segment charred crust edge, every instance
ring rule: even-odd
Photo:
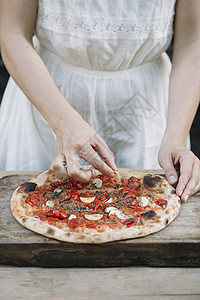
[[[163,179],[158,176],[151,175],[149,174],[150,175],[145,175],[143,178],[143,183],[146,187],[151,188],[155,188],[158,183]]]
[[[23,183],[22,186],[21,184],[18,190],[18,192],[23,192],[27,193],[31,192],[35,190],[37,186],[37,184],[33,182],[25,182],[27,183]]]
[[[153,211],[151,210],[149,211],[147,211],[143,216],[144,218],[149,220],[154,218],[154,217],[158,215]]]

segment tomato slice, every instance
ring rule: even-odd
[[[40,195],[38,195],[34,197],[30,197],[25,200],[25,202],[29,204],[33,207],[35,206],[37,207],[41,207],[43,203],[42,200],[42,196]]]
[[[137,207],[131,204],[130,203],[129,208],[133,209],[132,213],[137,214],[135,215],[142,216],[145,212],[139,207]]]
[[[131,190],[125,195],[129,198],[134,199],[138,196],[138,191],[136,190]]]
[[[123,224],[127,226],[128,227],[132,225],[135,225],[136,221],[134,218],[130,218],[128,219],[124,221],[123,220]]]
[[[142,209],[138,207],[137,206],[134,210],[134,212],[138,212],[136,213],[141,212],[142,212]]]
[[[101,204],[97,204],[94,209],[95,209],[95,211],[101,210],[105,210],[106,206],[106,204],[104,203],[99,203]]]
[[[125,187],[123,187],[123,188],[119,190],[119,195],[125,195],[131,190],[129,188]]]
[[[139,208],[139,201],[138,200],[134,200],[133,202],[128,205],[129,208],[134,209]]]
[[[110,197],[107,193],[104,193],[96,195],[95,201],[99,201],[104,202],[108,201]]]
[[[72,195],[71,193],[71,200],[77,201],[81,199],[80,198],[78,194],[73,193]]]
[[[48,219],[47,219],[49,224],[52,225],[56,226],[54,225],[56,225],[56,221],[57,221],[60,219],[56,219],[52,217],[48,217]]]
[[[156,201],[155,199],[155,204],[156,204],[162,207],[166,205],[167,203],[167,201],[163,199],[157,199]]]
[[[60,219],[64,219],[67,218],[67,214],[65,209],[59,208],[57,209],[48,211],[47,214],[48,217],[52,217]]]
[[[52,188],[58,188],[56,187],[60,186],[60,184],[55,182],[51,182],[50,185]]]
[[[138,189],[140,185],[140,179],[137,178],[133,176],[129,178],[128,181],[128,186],[134,188],[134,189]]]
[[[68,223],[70,228],[73,229],[74,229],[80,225],[81,221],[79,218],[75,218],[68,221],[70,222]]]
[[[111,178],[104,174],[99,174],[101,175],[96,176],[102,180],[102,181],[107,182],[111,181]]]

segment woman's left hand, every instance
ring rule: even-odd
[[[167,179],[169,183],[173,185],[177,183],[176,190],[176,194],[181,198],[182,202],[186,202],[190,196],[197,192],[200,188],[200,160],[189,150],[183,145],[179,144],[171,144],[166,142],[161,145],[158,157],[159,164],[163,169],[165,173]]]

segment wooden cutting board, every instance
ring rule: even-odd
[[[159,232],[143,238],[134,239],[97,245],[65,243],[44,237],[29,230],[20,225],[14,218],[10,210],[10,201],[13,191],[21,184],[31,179],[36,173],[25,173],[16,174],[8,171],[6,176],[0,178],[0,210],[1,214],[0,223],[0,264],[6,265],[27,266],[58,267],[113,267],[138,265],[143,266],[155,266],[159,267],[168,266],[200,267],[200,192],[191,197],[188,202],[182,205],[180,215],[169,226]],[[0,172],[0,177],[6,173]]]

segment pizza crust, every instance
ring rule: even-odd
[[[159,175],[147,174],[141,171],[137,171],[124,168],[119,168],[118,170],[120,177],[126,179],[132,176],[134,176],[141,179],[141,182],[145,187],[165,194],[165,198],[168,202],[166,209],[161,211],[161,215],[158,214],[154,215],[150,213],[148,217],[143,217],[144,225],[135,225],[131,227],[127,227],[123,224],[121,228],[113,229],[106,225],[103,226],[104,231],[100,232],[91,228],[79,228],[77,232],[73,232],[67,227],[59,228],[37,218],[26,215],[25,209],[21,204],[27,195],[26,191],[27,185],[22,185],[14,191],[11,201],[11,209],[14,216],[21,225],[35,232],[51,238],[66,242],[81,243],[102,243],[120,240],[136,238],[148,235],[157,232],[164,228],[174,220],[180,212],[181,202],[179,198],[175,193],[174,188],[168,183],[166,179]],[[56,176],[49,170],[44,172],[33,178],[30,182],[39,186],[57,180]],[[95,175],[99,174],[98,170],[93,169],[93,174]]]

